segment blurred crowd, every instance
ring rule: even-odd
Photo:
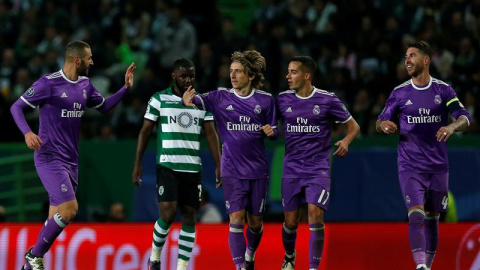
[[[230,55],[235,50],[256,49],[265,56],[267,63],[265,90],[275,95],[288,88],[285,77],[289,60],[295,55],[310,55],[317,61],[318,71],[315,78],[315,86],[335,93],[342,99],[361,126],[363,135],[373,134],[375,121],[392,89],[409,78],[404,67],[406,45],[416,40],[427,40],[433,47],[431,75],[453,86],[472,118],[470,133],[479,133],[480,41],[480,0],[335,0],[250,0],[258,4],[251,18],[248,29],[236,29],[235,13],[226,16],[219,6],[220,0],[100,0],[71,1],[67,0],[0,0],[0,121],[7,132],[0,132],[0,141],[24,140],[20,132],[16,129],[9,113],[9,107],[29,86],[43,74],[58,71],[63,64],[63,48],[71,40],[84,40],[92,46],[94,66],[90,71],[90,79],[105,97],[118,90],[123,84],[124,73],[128,64],[135,60],[137,68],[135,85],[122,104],[106,116],[92,111],[85,114],[82,130],[82,138],[100,140],[113,140],[137,137],[148,100],[152,94],[167,87],[170,82],[170,68],[175,58],[186,57],[195,60],[197,74],[196,91],[206,92],[219,86],[230,87],[229,73]],[[28,123],[35,129],[38,122],[38,112],[32,111],[27,114]]]

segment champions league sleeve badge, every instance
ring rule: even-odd
[[[33,87],[29,87],[31,88],[28,88],[26,92],[25,91],[25,95],[28,97],[30,97],[34,96],[35,92],[34,88]]]

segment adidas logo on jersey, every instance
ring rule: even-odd
[[[61,98],[65,98],[68,97],[64,91],[63,94],[62,93]]]
[[[287,112],[292,112],[292,111],[291,107],[288,107],[286,111]]]
[[[234,109],[232,105],[229,105],[226,109],[226,110],[231,111],[235,110]]]
[[[407,105],[412,105],[413,103],[412,104],[411,100],[409,100],[404,104]]]

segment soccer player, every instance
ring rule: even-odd
[[[156,188],[160,211],[160,216],[154,226],[152,249],[148,265],[148,270],[160,270],[161,251],[167,239],[170,227],[173,222],[179,206],[182,214],[182,226],[178,242],[179,248],[177,266],[177,270],[186,270],[190,259],[195,239],[195,213],[199,206],[202,192],[201,179],[201,161],[199,155],[200,146],[199,137],[203,126],[212,155],[217,165],[216,175],[219,179],[220,159],[219,141],[212,115],[206,111],[193,107],[186,107],[182,105],[182,97],[184,92],[195,84],[195,67],[191,61],[185,58],[181,58],[174,61],[172,74],[173,86],[154,94],[149,101],[144,122],[139,134],[134,168],[132,175],[132,181],[135,185],[140,186],[142,177],[142,159],[153,129],[156,124],[158,129],[157,142],[157,183]]]
[[[276,110],[273,95],[257,89],[262,88],[264,77],[262,73],[265,69],[266,63],[264,58],[258,51],[250,50],[251,51],[235,52],[231,55],[230,76],[232,88],[222,88],[200,95],[195,95],[193,88],[186,91],[183,97],[184,104],[188,106],[197,106],[212,113],[216,119],[220,136],[223,142],[223,151],[221,161],[221,179],[218,179],[218,186],[222,185],[226,208],[229,215],[229,246],[236,269],[254,269],[254,261],[255,253],[260,243],[263,232],[263,222],[268,176],[268,167],[264,142],[265,137],[275,138],[278,134],[275,124],[276,120]],[[246,232],[248,247],[243,233],[245,215],[247,218],[248,228]]]
[[[454,132],[466,129],[469,125],[469,115],[460,102],[451,86],[442,81],[431,77],[429,71],[432,56],[430,45],[424,41],[419,41],[408,45],[405,57],[405,67],[411,79],[394,88],[386,102],[386,106],[376,122],[376,131],[388,134],[392,134],[399,130],[400,135],[398,147],[398,166],[399,180],[404,200],[408,210],[410,246],[417,269],[430,269],[437,249],[438,239],[438,225],[439,213],[446,211],[448,203],[448,161],[446,141]],[[448,125],[449,111],[456,120]]]
[[[35,150],[34,159],[37,173],[48,193],[50,206],[48,218],[41,230],[35,245],[26,252],[25,257],[27,263],[21,268],[39,270],[44,269],[44,261],[43,257],[58,236],[73,219],[78,211],[78,205],[75,195],[78,184],[78,145],[81,122],[86,107],[94,108],[103,113],[107,112],[120,102],[127,90],[132,87],[135,68],[134,62],[128,67],[125,76],[125,86],[108,98],[104,98],[92,84],[87,76],[90,68],[93,64],[91,47],[83,41],[71,41],[65,48],[65,60],[63,68],[57,72],[45,75],[35,82],[11,107],[11,112],[17,126],[25,136],[25,142],[30,149]],[[25,121],[23,110],[29,107],[34,108],[39,107],[40,113],[40,125],[38,135],[33,132]]]
[[[335,94],[314,87],[312,82],[316,69],[316,64],[310,56],[297,56],[290,61],[286,77],[290,89],[279,94],[277,98],[278,113],[283,123],[286,144],[282,176],[282,200],[285,221],[283,225],[282,236],[285,254],[282,270],[289,270],[294,269],[296,255],[295,251],[296,233],[299,223],[301,203],[308,203],[308,221],[310,230],[309,251],[309,269],[317,269],[321,260],[324,242],[324,212],[328,210],[330,198],[330,164],[331,142],[331,126],[333,122],[345,124],[348,130],[346,136],[334,144],[339,147],[332,155],[339,157],[347,156],[349,144],[358,136],[360,128],[349,112]]]

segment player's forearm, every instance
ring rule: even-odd
[[[26,108],[28,108],[28,105],[20,99],[19,99],[11,106],[10,111],[15,122],[17,126],[23,134],[24,135],[31,131],[30,127],[29,126],[26,121],[23,111]]]
[[[213,158],[215,162],[217,167],[220,168],[220,159],[221,155],[220,150],[220,144],[219,140],[218,135],[215,131],[209,131],[211,132],[206,132],[207,138],[207,142]]]
[[[142,130],[139,134],[136,152],[135,163],[136,165],[140,165],[142,161],[144,153],[149,141],[150,135],[150,133],[145,131]]]
[[[453,130],[454,132],[463,131],[468,128],[469,124],[468,118],[467,117],[462,115],[463,116],[458,117],[458,119],[454,122],[448,125],[449,129]]]
[[[360,131],[360,128],[358,124],[354,118],[351,119],[351,120],[346,123],[347,129],[347,133],[343,140],[349,144],[357,137]]]
[[[114,107],[122,100],[125,95],[127,91],[126,87],[124,86],[114,94],[106,99],[105,100],[104,104],[100,107],[97,110],[103,113],[110,111],[113,107]]]

